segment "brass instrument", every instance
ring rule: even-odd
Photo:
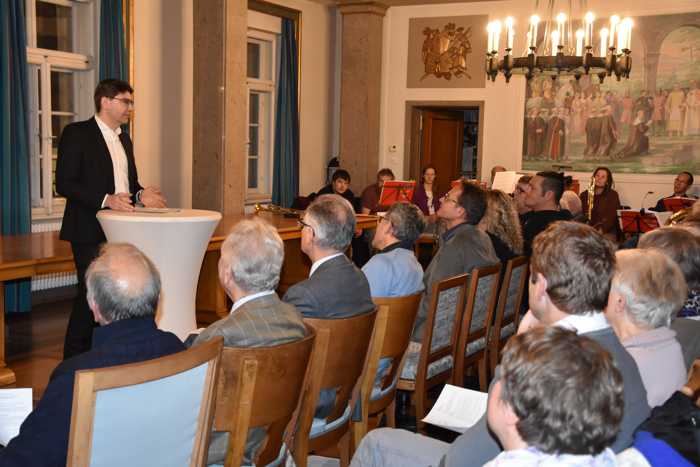
[[[683,222],[687,216],[691,214],[692,208],[685,208],[676,212],[672,215],[669,218],[665,223],[665,226],[673,226],[679,224]]]
[[[595,176],[592,176],[587,192],[588,192],[588,211],[587,216],[590,224],[592,220],[592,212],[594,203],[595,193]]]
[[[254,206],[255,213],[264,212],[269,212],[283,215],[284,217],[295,218],[297,219],[301,217],[303,211],[298,210],[289,208],[285,208],[274,204],[263,205],[257,202]]]

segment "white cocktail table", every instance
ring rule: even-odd
[[[215,211],[180,209],[166,212],[125,212],[102,210],[98,212],[97,216],[109,243],[122,242],[131,243],[141,250],[156,265],[161,277],[161,296],[156,321],[159,328],[174,333],[183,341],[191,331],[196,330],[195,303],[197,285],[203,258],[212,234],[221,218],[221,214]]]

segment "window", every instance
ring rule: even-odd
[[[276,34],[251,29],[248,34],[247,51],[248,118],[248,131],[247,190],[246,199],[249,203],[271,201],[274,139],[274,115],[276,64]]]
[[[27,0],[27,58],[29,70],[30,143],[32,215],[33,219],[62,216],[65,200],[55,192],[55,171],[59,136],[66,125],[74,121],[88,118],[93,112],[91,92],[94,87],[94,72],[92,68],[91,57],[95,48],[92,43],[94,36],[92,26],[95,22],[95,8],[92,2],[77,2],[70,0]]]

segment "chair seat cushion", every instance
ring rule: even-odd
[[[484,337],[482,337],[468,344],[466,349],[465,356],[469,356],[485,348],[486,341]]]
[[[344,423],[348,421],[352,412],[349,403],[342,415],[336,419],[329,422],[325,419],[319,418],[314,418],[312,424],[310,431],[309,438],[312,439],[334,430]]]
[[[508,338],[514,334],[516,330],[515,327],[515,323],[509,323],[509,324],[503,327],[501,331],[501,340],[507,339]]]
[[[421,344],[412,342],[409,346],[407,352],[403,369],[401,375],[401,379],[411,380],[415,380],[417,371],[417,367],[420,357]],[[427,371],[427,377],[431,378],[443,372],[452,368],[453,364],[453,359],[451,355],[449,355],[429,364]]]

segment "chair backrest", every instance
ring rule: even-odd
[[[223,348],[213,425],[214,431],[229,432],[229,449],[225,465],[239,466],[242,462],[249,428],[265,428],[264,447],[252,461],[257,465],[267,465],[276,459],[280,453],[288,425],[298,407],[316,334],[312,327],[308,327],[307,336],[299,341],[268,347]],[[255,371],[250,367],[250,363],[246,367],[247,362],[255,362]]]
[[[517,325],[528,274],[527,275],[529,265],[527,256],[519,256],[508,261],[500,291],[492,336],[496,341],[500,340],[501,332],[503,328],[511,323]]]
[[[74,467],[93,466],[199,466],[205,465],[212,420],[219,361],[224,339],[219,337],[197,347],[175,354],[143,362],[91,370],[79,370],[75,376],[70,435],[67,464]]]
[[[468,274],[463,274],[435,282],[433,286],[426,321],[420,356],[416,372],[416,381],[423,381],[427,379],[428,369],[430,364],[447,356],[454,356],[461,321],[465,302]],[[449,366],[451,374],[454,365]]]
[[[348,318],[336,319],[320,319],[304,318],[305,322],[315,328],[318,336],[319,346],[315,348],[311,373],[299,416],[299,426],[296,440],[295,457],[303,456],[317,445],[325,443],[328,438],[337,439],[348,431],[350,418],[348,414],[351,399],[365,365],[365,360],[373,330],[376,314],[376,309],[370,312]],[[321,390],[335,390],[335,402],[327,418],[327,426],[333,426],[332,432],[312,439],[309,436]],[[327,345],[323,342],[327,339]]]
[[[394,399],[396,383],[400,374],[401,362],[408,346],[421,298],[422,291],[411,295],[399,297],[373,297],[374,303],[379,306],[372,339],[367,358],[367,366],[361,383],[360,402],[362,408],[367,407],[370,414],[380,411],[387,407]],[[388,365],[378,387],[376,383],[379,362],[386,359]]]

